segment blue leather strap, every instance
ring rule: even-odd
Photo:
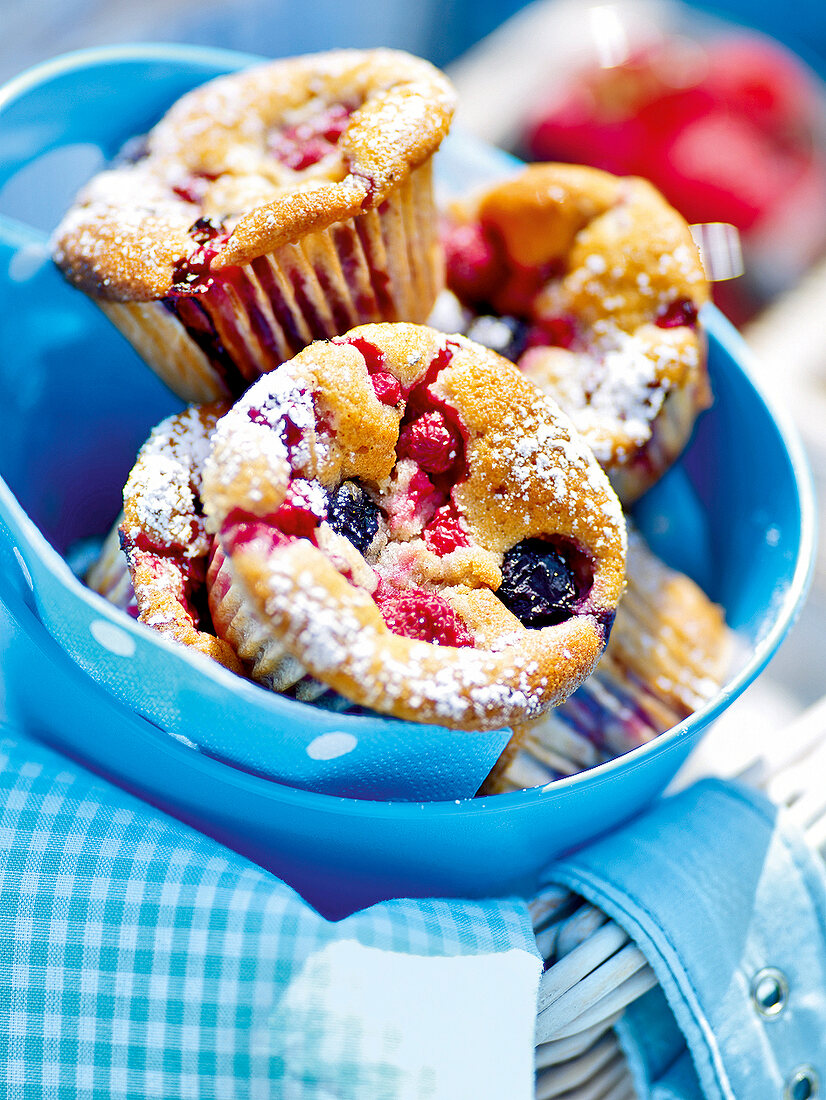
[[[675,1030],[663,1022],[665,1005],[655,999],[641,1002],[627,1016],[622,1032],[641,1095],[679,1100],[781,1100],[790,1082],[803,1072],[804,1082],[789,1093],[796,1099],[816,1095],[805,1084],[805,1076],[826,1086],[826,872],[819,858],[764,797],[735,784],[710,779],[660,803],[640,819],[554,865],[548,876],[599,906],[630,933],[652,965],[695,1069],[687,1061]]]

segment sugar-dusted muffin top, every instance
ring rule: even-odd
[[[446,78],[428,62],[399,51],[383,50],[344,50],[272,62],[213,80],[182,97],[122,164],[97,175],[83,190],[55,233],[55,260],[72,283],[94,296],[115,301],[147,301],[163,297],[181,279],[197,278],[199,261],[215,271],[247,262],[280,245],[376,207],[437,149],[448,129],[454,108],[454,94]],[[208,241],[209,256],[200,255]]]
[[[605,468],[624,503],[630,503],[658,478],[686,444],[698,412],[711,403],[699,311],[709,297],[708,285],[690,229],[682,218],[645,179],[617,177],[589,167],[559,164],[534,165],[455,208],[455,223],[446,237],[448,286],[477,314],[504,318],[519,331],[494,337],[505,352],[570,415]],[[469,327],[468,334],[483,340],[482,328]]]
[[[212,539],[207,532],[201,504],[201,483],[203,467],[218,418],[225,414],[229,406],[218,402],[209,405],[193,406],[160,422],[142,447],[124,489],[124,516],[120,528],[120,540],[127,562],[134,593],[136,617],[170,639],[189,646],[241,674],[242,664],[230,646],[204,627],[201,621],[206,605],[204,585]]]
[[[470,729],[494,728],[539,712],[566,697],[592,669],[606,642],[624,580],[625,527],[619,503],[593,456],[559,408],[503,358],[460,337],[447,338],[424,326],[365,325],[329,342],[318,342],[254,385],[219,424],[203,477],[206,514],[259,618],[310,674],[359,704],[406,719]]]

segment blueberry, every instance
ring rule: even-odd
[[[503,581],[496,594],[526,627],[539,628],[564,621],[574,613],[579,596],[577,584],[572,568],[559,549],[550,543],[537,538],[524,540],[506,552],[502,567]]]
[[[350,480],[342,483],[330,498],[327,515],[327,522],[335,531],[349,540],[363,555],[378,531],[379,521],[379,509],[362,485],[358,481]]]

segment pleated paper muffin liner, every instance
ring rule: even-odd
[[[520,727],[479,793],[499,793],[541,785],[607,761],[645,743],[678,724],[711,699],[724,683],[734,648],[732,634],[724,621],[722,612],[690,578],[670,568],[653,554],[640,534],[629,527],[627,588],[620,603],[608,646],[595,672],[568,700],[538,720]]]
[[[98,299],[98,304],[163,381],[184,400],[201,403],[241,393],[259,376],[274,369],[316,339],[328,339],[362,323],[404,320],[423,322],[428,315],[442,286],[443,270],[432,186],[432,169],[429,161],[417,169],[378,207],[281,246],[241,266],[223,270],[207,288],[196,293],[182,293],[147,302],[117,302]]]

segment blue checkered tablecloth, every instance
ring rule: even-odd
[[[531,1096],[534,1012],[540,964],[525,904],[517,899],[491,901],[399,900],[375,906],[334,924],[323,919],[288,887],[244,859],[91,775],[33,740],[0,730],[0,897],[0,1094],[10,1100],[151,1100],[234,1098],[361,1098]]]
[[[0,1096],[9,1100],[279,1100],[530,1100],[534,1093],[533,1052],[540,960],[523,900],[391,900],[333,923],[324,919],[284,883],[237,855],[0,724]],[[663,989],[635,1005],[622,1030],[640,1097],[690,1100],[778,1095],[790,1081],[826,1079],[826,876],[819,858],[763,798],[716,780],[662,801],[632,823],[549,868],[549,878],[589,898],[630,932],[653,967]],[[781,968],[790,990],[783,1018],[761,1017],[750,989],[766,967]]]

